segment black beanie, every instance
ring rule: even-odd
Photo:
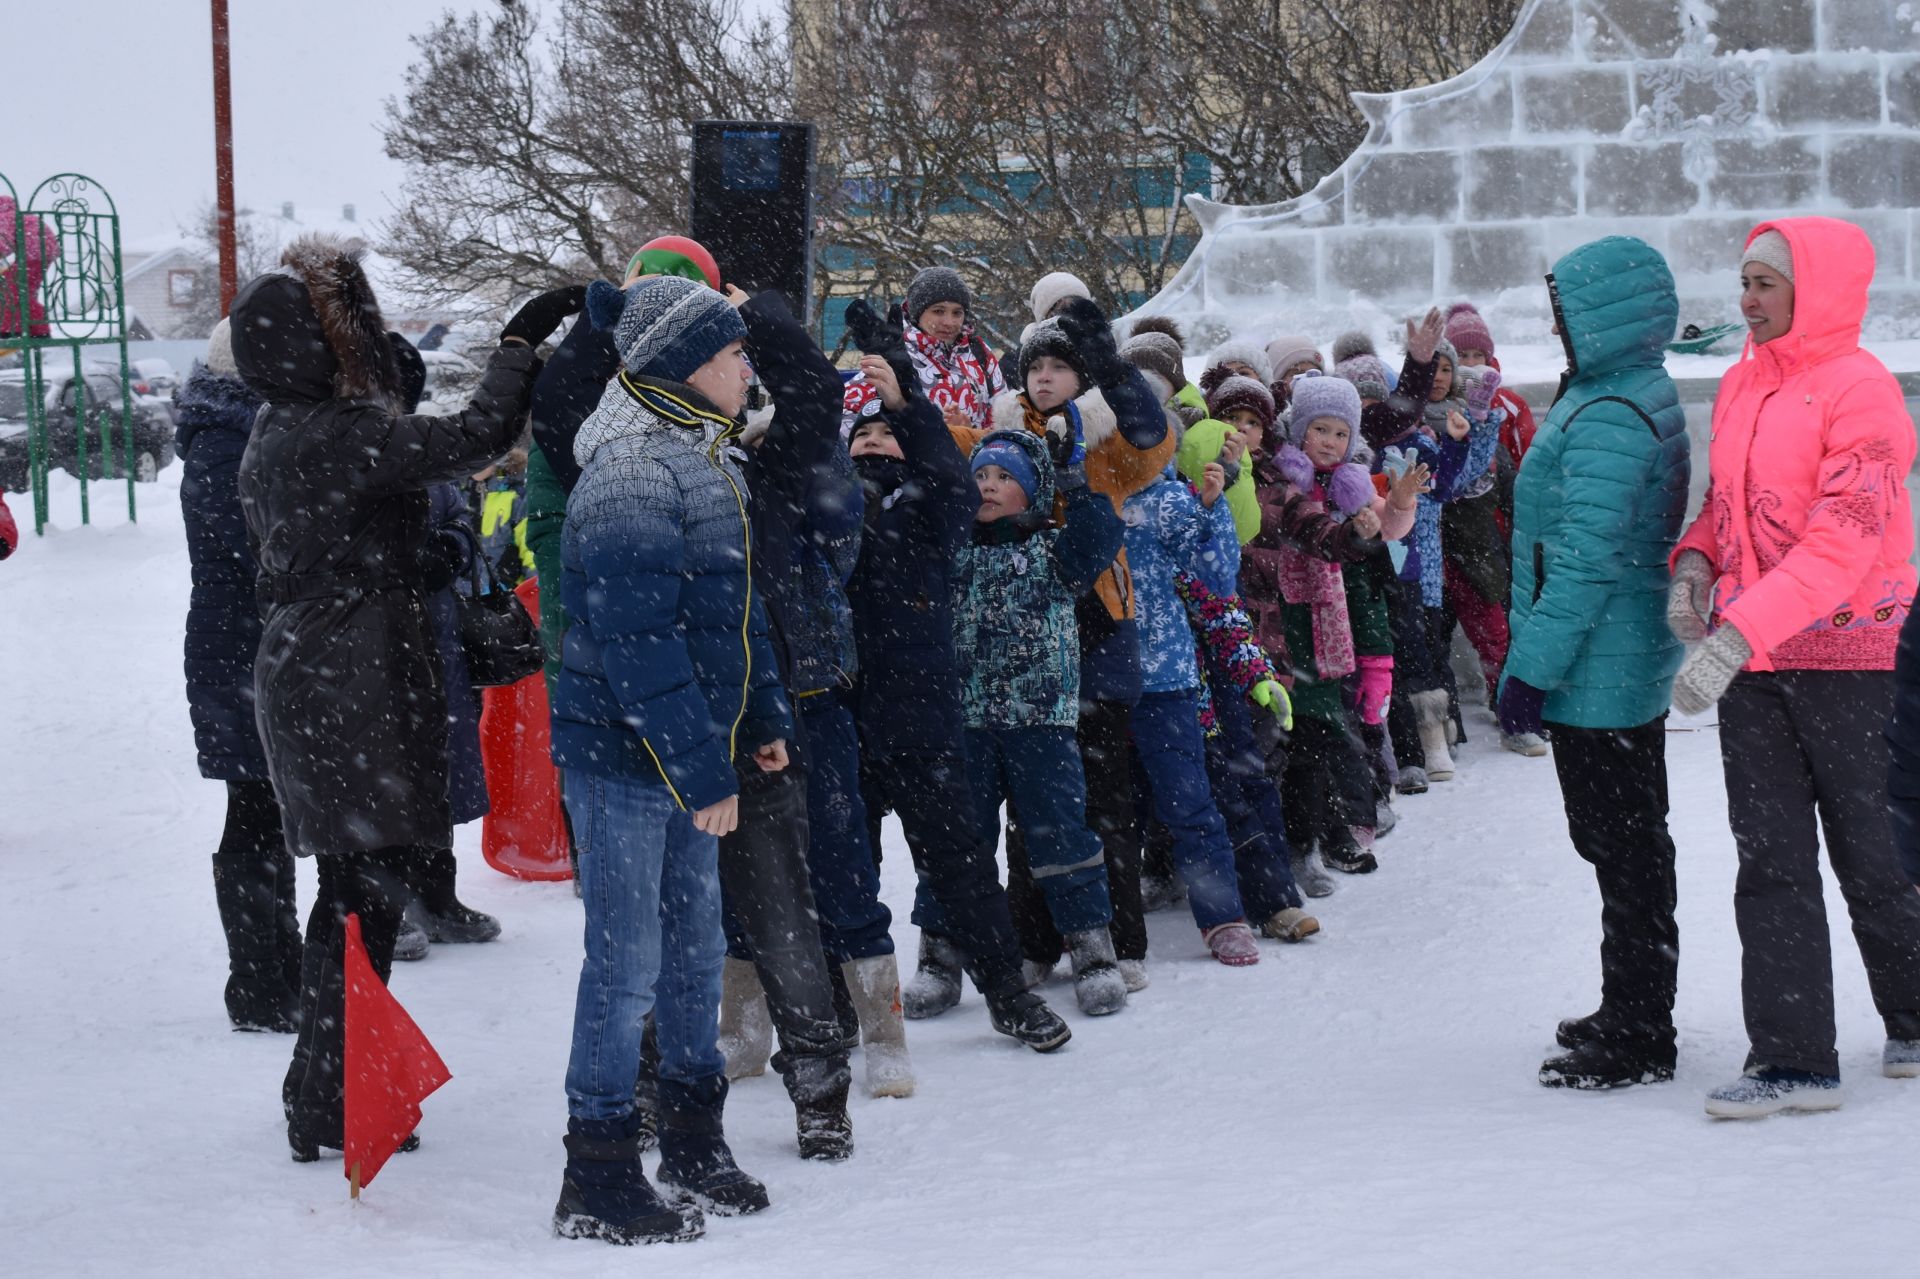
[[[1056,317],[1037,322],[1025,334],[1019,351],[1018,376],[1023,390],[1030,366],[1041,356],[1050,356],[1062,360],[1072,368],[1079,380],[1082,393],[1093,385],[1084,358]]]

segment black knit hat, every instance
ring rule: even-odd
[[[1079,380],[1082,390],[1091,386],[1092,382],[1084,358],[1056,317],[1036,323],[1026,331],[1019,351],[1018,368],[1019,379],[1023,389],[1030,367],[1041,356],[1049,356],[1062,360],[1072,368]]]
[[[933,305],[943,302],[957,303],[967,312],[971,313],[971,296],[968,287],[958,272],[949,267],[926,267],[917,272],[907,289],[904,301],[906,320],[917,327],[924,311]]]

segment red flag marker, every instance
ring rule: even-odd
[[[450,1072],[423,1033],[378,977],[365,950],[358,914],[349,914],[345,925],[345,1099],[343,1164],[354,1199],[422,1120],[419,1103],[450,1079]]]

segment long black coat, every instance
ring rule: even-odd
[[[255,716],[254,661],[262,630],[255,590],[256,567],[238,494],[238,470],[261,400],[237,376],[217,374],[198,364],[175,393],[176,451],[183,463],[181,498],[191,569],[192,590],[185,625],[184,662],[189,707],[201,775],[224,781],[265,781],[270,775]]]
[[[964,738],[959,669],[955,658],[949,576],[954,552],[968,541],[979,500],[967,457],[956,448],[937,408],[916,394],[899,414],[886,414],[906,460],[868,456],[853,460],[865,491],[864,530],[859,558],[847,588],[858,651],[857,706],[863,753],[874,757],[957,754]]]
[[[259,721],[290,847],[299,855],[338,853],[400,846],[449,847],[451,839],[447,767],[447,707],[433,633],[423,603],[417,569],[428,526],[427,484],[465,478],[511,448],[530,392],[534,355],[528,347],[503,347],[491,358],[471,405],[458,414],[442,417],[396,414],[394,391],[336,398],[336,388],[379,384],[384,334],[352,315],[320,315],[300,278],[276,271],[249,284],[234,305],[234,351],[243,378],[268,400],[240,467],[240,497],[259,560],[267,610],[256,668]]]

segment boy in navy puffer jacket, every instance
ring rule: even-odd
[[[1039,437],[1021,428],[989,432],[972,451],[971,467],[981,499],[970,543],[955,554],[952,587],[955,647],[962,677],[969,776],[980,842],[989,849],[998,842],[1000,804],[1007,801],[1025,833],[1029,865],[1071,954],[1078,1004],[1089,1016],[1113,1013],[1126,1005],[1127,990],[1116,961],[1108,926],[1112,917],[1101,842],[1086,825],[1086,784],[1075,731],[1079,712],[1079,647],[1074,602],[1112,562],[1121,545],[1123,528],[1108,499],[1090,490],[1078,465],[1055,466],[1050,447],[1068,463],[1079,446],[1070,435]],[[1049,528],[1057,487],[1065,494],[1065,527]]]

